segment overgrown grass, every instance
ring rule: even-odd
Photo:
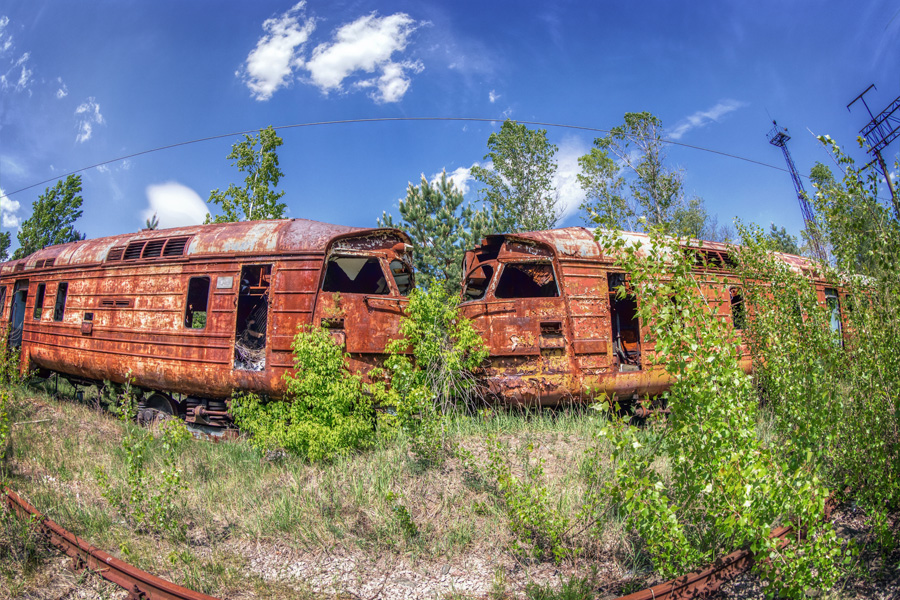
[[[183,538],[139,530],[106,499],[94,473],[103,468],[112,482],[125,480],[127,473],[121,441],[129,428],[112,414],[93,408],[90,393],[84,403],[72,402],[69,388],[62,389],[71,398],[57,400],[36,388],[14,390],[11,403],[12,426],[8,470],[11,486],[56,521],[92,543],[144,569],[206,593],[224,595],[250,590],[258,597],[305,597],[311,589],[294,590],[298,580],[279,570],[291,561],[273,559],[274,552],[294,560],[320,555],[345,556],[376,571],[385,560],[411,565],[464,564],[476,555],[502,572],[518,563],[540,566],[529,555],[515,552],[516,534],[496,480],[484,473],[476,473],[459,457],[450,457],[438,467],[421,463],[404,433],[394,431],[389,439],[378,438],[370,449],[315,463],[288,454],[271,460],[244,440],[220,443],[191,439],[175,450],[175,462],[188,488],[179,493],[171,515],[185,531]],[[590,483],[597,478],[586,450],[594,444],[593,433],[604,416],[593,410],[577,407],[567,410],[508,411],[495,409],[447,420],[446,431],[473,460],[486,460],[492,439],[507,447],[510,473],[525,478],[525,461],[540,459],[545,466],[541,482],[553,511],[576,524]],[[588,560],[609,562],[612,571],[630,569],[641,563],[620,521],[612,517],[605,535],[596,536],[596,528],[578,528],[566,533],[578,551],[565,556],[560,568],[577,576]],[[148,444],[145,458],[148,472],[167,468],[163,445],[155,439]]]

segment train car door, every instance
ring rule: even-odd
[[[263,371],[266,367],[266,355],[270,300],[269,295],[271,279],[272,264],[263,265],[246,265],[242,267],[241,272],[237,303],[234,364],[234,368],[249,371]]]
[[[10,321],[9,348],[19,348],[22,342],[25,308],[27,300],[29,284],[29,280],[19,280],[15,284],[12,302]]]

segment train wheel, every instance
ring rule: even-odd
[[[138,423],[149,423],[157,419],[164,419],[173,417],[177,415],[177,411],[171,399],[167,396],[161,393],[155,392],[139,403],[138,414]]]

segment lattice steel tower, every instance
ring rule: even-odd
[[[806,230],[814,257],[823,262],[827,261],[827,255],[821,242],[813,211],[806,198],[806,193],[802,182],[787,146],[787,142],[790,138],[786,128],[780,127],[773,119],[773,128],[767,136],[769,143],[782,149],[797,195]]]

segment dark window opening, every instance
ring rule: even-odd
[[[67,297],[68,283],[64,282],[58,284],[53,317],[54,321],[60,322],[63,321],[65,309],[65,305]]]
[[[637,314],[637,300],[634,294],[628,291],[622,299],[618,295],[618,291],[625,283],[625,276],[621,273],[608,273],[608,282],[611,326],[611,330],[615,360],[621,372],[641,370],[641,358],[640,325]]]
[[[192,277],[189,282],[184,322],[185,328],[200,329],[205,328],[207,320],[207,314],[210,284],[210,277]]]
[[[559,294],[553,273],[552,265],[545,263],[507,263],[504,267],[499,279],[495,293],[496,298],[518,298],[557,297]]]
[[[9,343],[9,348],[17,348],[21,346],[25,313],[29,284],[28,280],[22,280],[15,283],[11,305]]]
[[[269,303],[268,297],[271,278],[271,265],[253,265],[242,267],[237,305],[234,368],[252,371],[261,371],[265,369],[266,361],[266,339]]]
[[[403,296],[408,296],[414,285],[414,281],[411,267],[406,263],[398,259],[393,259],[390,264],[390,269],[399,293]]]
[[[35,301],[33,316],[33,320],[39,320],[42,315],[46,283],[39,283],[36,290]]]
[[[489,265],[482,265],[470,273],[465,281],[464,296],[465,300],[478,300],[483,298],[490,284],[494,271],[493,267]]]
[[[389,293],[387,282],[378,259],[373,257],[339,257],[329,259],[322,289],[326,292],[331,292],[380,295]]]
[[[733,326],[736,330],[742,330],[746,328],[746,312],[742,292],[739,288],[729,288],[730,298],[730,303]]]
[[[830,327],[833,333],[840,335],[842,331],[841,312],[841,306],[839,297],[837,291],[832,288],[825,288],[824,292],[826,303],[826,308],[828,309],[830,320]]]
[[[2,287],[0,287],[0,317],[2,317],[5,311],[5,303],[7,291],[6,285]]]

